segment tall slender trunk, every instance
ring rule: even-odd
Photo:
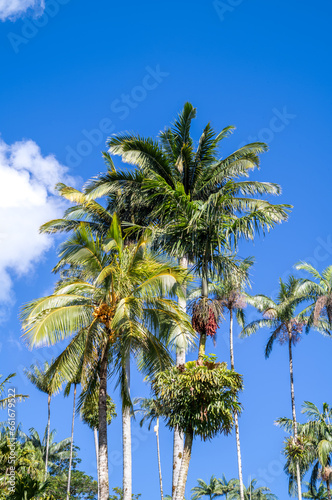
[[[132,461],[131,438],[131,411],[130,407],[123,404],[122,407],[122,421],[123,443],[123,500],[132,500]],[[126,371],[126,381],[128,394],[130,394],[130,356],[128,356],[125,369]]]
[[[234,414],[235,427],[236,439],[237,454],[238,466],[239,479],[240,493],[240,500],[244,500],[243,476],[242,473],[242,461],[241,456],[240,439],[238,417],[237,411]],[[231,307],[229,311],[230,313],[230,351],[231,369],[234,370],[234,359],[233,336],[233,311]]]
[[[95,428],[93,430],[94,435],[95,451],[96,455],[97,473],[98,492],[98,500],[99,500],[100,497],[99,490],[100,479],[99,476],[98,451],[98,430],[99,429]]]
[[[51,396],[52,395],[48,394],[48,418],[47,429],[46,444],[46,448],[45,467],[44,479],[46,482],[48,467],[48,462],[49,450],[50,430],[50,410]]]
[[[67,489],[67,493],[66,500],[70,500],[70,494],[71,476],[71,472],[73,453],[73,446],[74,426],[75,415],[76,395],[77,385],[75,382],[74,385],[73,406],[72,423],[71,435],[70,454],[69,465],[68,476]]]
[[[99,446],[98,453],[99,487],[100,500],[109,500],[109,485],[108,462],[107,435],[107,376],[108,354],[108,344],[107,344],[101,359],[100,372],[99,406]]]
[[[327,492],[328,500],[331,500],[331,493],[330,486],[330,482],[328,479],[326,482],[327,490]]]
[[[159,435],[159,417],[157,417],[157,423],[155,427],[154,426],[154,430],[156,434],[157,448],[158,468],[159,474],[160,490],[161,496],[161,500],[164,500],[163,493],[162,470],[161,472],[161,468],[160,452]]]
[[[202,297],[204,298],[208,298],[208,285],[207,268],[206,264],[203,265],[202,280]],[[201,333],[200,338],[199,346],[198,359],[200,359],[205,355],[206,337],[207,337],[205,333]]]
[[[174,497],[178,479],[181,464],[181,460],[183,452],[183,435],[176,427],[173,436],[173,457],[172,480],[172,497]],[[176,365],[185,364],[185,349],[181,347],[177,347],[176,352]],[[184,298],[180,297],[178,298],[179,307],[186,313],[186,291],[184,288]],[[182,268],[187,269],[188,265],[188,260],[185,256],[179,259],[179,264]]]
[[[291,397],[292,410],[293,428],[293,432],[295,443],[297,442],[297,436],[298,438],[297,429],[297,425],[295,405],[294,385],[293,370],[292,347],[292,337],[290,328],[288,328],[289,344],[289,361],[290,375]],[[300,471],[299,460],[297,460],[296,463],[297,489],[298,487],[298,500],[302,500],[302,496],[301,477]]]
[[[175,494],[175,500],[184,500],[185,489],[187,480],[189,466],[191,455],[193,440],[193,431],[189,431],[191,432],[186,433],[185,438],[183,456],[181,463],[181,466],[179,475],[178,482]]]

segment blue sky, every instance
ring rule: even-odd
[[[278,201],[295,205],[289,220],[265,238],[257,238],[254,244],[240,244],[241,256],[254,255],[253,293],[275,293],[279,278],[293,272],[293,264],[301,259],[308,260],[321,270],[331,263],[332,243],[329,202],[331,185],[330,160],[331,122],[331,2],[235,0],[213,1],[124,2],[73,0],[48,0],[44,6],[29,0],[1,1],[0,5],[0,51],[2,64],[0,130],[0,263],[1,373],[18,372],[16,383],[18,389],[31,395],[29,401],[17,407],[19,421],[23,421],[25,430],[34,425],[41,433],[46,422],[46,399],[25,381],[21,369],[37,360],[49,359],[60,351],[60,346],[31,352],[22,344],[18,313],[22,303],[51,291],[53,279],[50,271],[56,260],[57,240],[38,236],[38,225],[62,213],[63,207],[53,192],[54,182],[63,181],[80,187],[85,180],[104,170],[101,154],[109,134],[128,130],[154,136],[170,122],[188,99],[199,109],[192,131],[196,138],[209,120],[217,130],[233,123],[238,129],[224,144],[223,156],[245,142],[260,140],[268,142],[271,150],[262,156],[261,170],[254,178],[281,183],[284,192]],[[283,459],[281,453],[283,432],[272,424],[280,416],[291,416],[287,351],[284,346],[276,345],[270,359],[265,361],[263,351],[268,332],[261,331],[250,339],[235,341],[236,368],[244,375],[245,388],[242,398],[244,409],[240,424],[245,478],[256,477],[282,499],[287,497],[287,480],[282,471]],[[330,366],[331,340],[311,331],[295,349],[294,361],[296,401],[299,421],[302,401],[309,400],[320,406],[325,401],[330,402]],[[194,486],[198,477],[208,480],[212,474],[236,477],[237,472],[234,436],[217,438],[210,443],[195,442],[187,490]],[[142,492],[142,499],[156,498],[159,493],[154,432],[141,431],[135,423],[134,492]],[[121,445],[119,417],[109,429],[110,486],[121,485]],[[53,402],[52,427],[57,429],[59,440],[70,435],[71,400],[58,395]],[[76,444],[81,447],[82,469],[95,475],[95,461],[92,433],[77,420]],[[161,434],[162,462],[166,493],[171,490],[171,433],[164,429]],[[220,328],[216,348],[207,347],[222,359],[228,359],[227,325],[226,321]],[[138,375],[133,384],[133,394],[138,396],[148,392]],[[248,318],[256,315],[248,309]]]

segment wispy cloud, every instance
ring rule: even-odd
[[[13,280],[32,271],[35,265],[52,244],[50,237],[39,233],[39,228],[44,222],[61,216],[64,208],[63,202],[55,195],[54,187],[57,182],[64,182],[73,185],[75,179],[68,177],[67,168],[60,164],[53,155],[43,156],[38,145],[33,140],[26,140],[7,145],[0,137],[0,305],[4,307],[13,300]]]
[[[30,9],[41,15],[45,7],[45,0],[0,0],[0,20],[4,21],[8,19],[13,20],[20,16],[24,14]]]

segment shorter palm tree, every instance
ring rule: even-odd
[[[135,402],[139,403],[140,407],[139,411],[143,412],[143,417],[140,422],[141,428],[145,421],[149,422],[148,423],[148,429],[150,430],[152,423],[156,422],[156,425],[154,427],[154,432],[156,433],[157,451],[158,467],[160,487],[161,500],[165,499],[164,498],[163,493],[163,486],[161,465],[160,452],[159,427],[159,419],[162,414],[161,407],[158,405],[156,400],[152,398],[138,398]]]
[[[303,492],[303,498],[306,498],[314,500],[327,500],[327,491],[324,485],[322,484],[320,485],[318,489],[314,486],[307,482],[303,483],[305,484],[307,488],[307,492]]]
[[[17,392],[13,389],[9,392],[7,397],[2,397],[5,391],[6,385],[11,383],[11,379],[15,376],[16,376],[16,373],[11,373],[0,382],[0,408],[5,409],[8,405],[8,404],[12,405],[13,403],[13,398],[18,401],[23,401],[29,397],[28,395],[18,394],[15,393]],[[3,376],[4,375],[0,375],[0,381]]]
[[[43,439],[41,439],[37,430],[33,428],[28,429],[30,434],[26,436],[25,441],[30,442],[36,450],[40,453],[41,458],[45,464],[47,456],[48,462],[48,466],[51,467],[55,464],[56,461],[60,461],[65,460],[70,458],[70,446],[71,440],[70,438],[66,438],[57,443],[55,440],[56,430],[52,430],[48,435],[48,428],[46,427]],[[74,455],[75,457],[75,450]]]
[[[276,302],[271,298],[264,295],[249,296],[247,293],[246,298],[247,302],[255,307],[262,314],[264,318],[253,321],[243,329],[243,335],[249,335],[261,328],[268,328],[272,331],[265,348],[265,357],[268,358],[271,353],[276,339],[281,344],[288,343],[291,398],[293,425],[293,435],[296,446],[298,439],[298,426],[296,416],[294,388],[293,361],[292,347],[301,339],[302,332],[307,320],[303,313],[296,313],[298,307],[306,298],[305,292],[302,286],[302,282],[291,275],[285,283],[280,278],[280,287]],[[301,475],[299,462],[297,462],[296,469],[298,498],[301,500]]]
[[[30,367],[30,370],[26,369],[25,368],[24,372],[27,377],[33,384],[39,390],[44,393],[48,395],[48,415],[46,437],[46,443],[45,466],[45,473],[44,480],[46,480],[48,468],[49,445],[50,439],[50,424],[51,410],[50,408],[52,395],[57,392],[60,388],[62,383],[60,376],[55,376],[51,382],[47,372],[51,365],[46,361],[42,367],[37,364]]]
[[[273,494],[269,488],[264,486],[260,487],[256,487],[257,479],[252,479],[249,484],[247,488],[244,486],[244,496],[245,500],[277,500],[277,496]],[[231,492],[229,496],[229,500],[240,500],[240,484],[237,478],[234,482],[234,488]]]
[[[327,319],[329,329],[332,329],[332,265],[329,266],[321,273],[310,264],[305,262],[301,262],[296,265],[296,269],[305,271],[311,275],[314,279],[312,280],[308,279],[304,280],[304,285],[309,299],[312,299],[313,303],[309,307],[310,315],[308,321],[308,327],[312,326],[319,327],[319,319]]]
[[[219,479],[220,482],[224,490],[225,500],[228,500],[229,498],[229,494],[233,491],[236,484],[237,479],[231,479],[228,481],[225,476],[225,474],[223,474],[221,479]]]
[[[191,489],[192,493],[191,500],[198,500],[206,495],[210,500],[212,500],[225,494],[225,488],[222,484],[220,479],[217,479],[214,475],[211,476],[209,484],[201,479],[197,479],[198,485]]]
[[[303,425],[303,430],[305,434],[310,440],[314,448],[314,454],[313,467],[310,482],[314,487],[318,478],[321,478],[322,481],[326,483],[327,496],[328,500],[331,500],[332,466],[332,424],[330,423],[332,418],[332,409],[327,403],[323,403],[323,410],[321,413],[315,404],[306,401],[303,406],[302,413],[305,413],[309,417],[309,421]]]

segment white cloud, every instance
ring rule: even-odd
[[[32,9],[36,12],[40,14],[44,10],[45,6],[45,0],[0,0],[0,19],[3,21],[7,19],[12,19],[17,17],[25,13],[28,9]]]
[[[67,175],[67,168],[63,166],[51,155],[43,157],[37,144],[31,140],[27,140],[8,145],[0,137],[0,303],[4,304],[13,301],[13,278],[29,273],[45,252],[50,248],[52,241],[50,237],[44,234],[39,234],[39,227],[47,221],[61,216],[64,208],[62,200],[54,195],[54,187],[57,182],[62,182],[73,185],[75,181]]]

